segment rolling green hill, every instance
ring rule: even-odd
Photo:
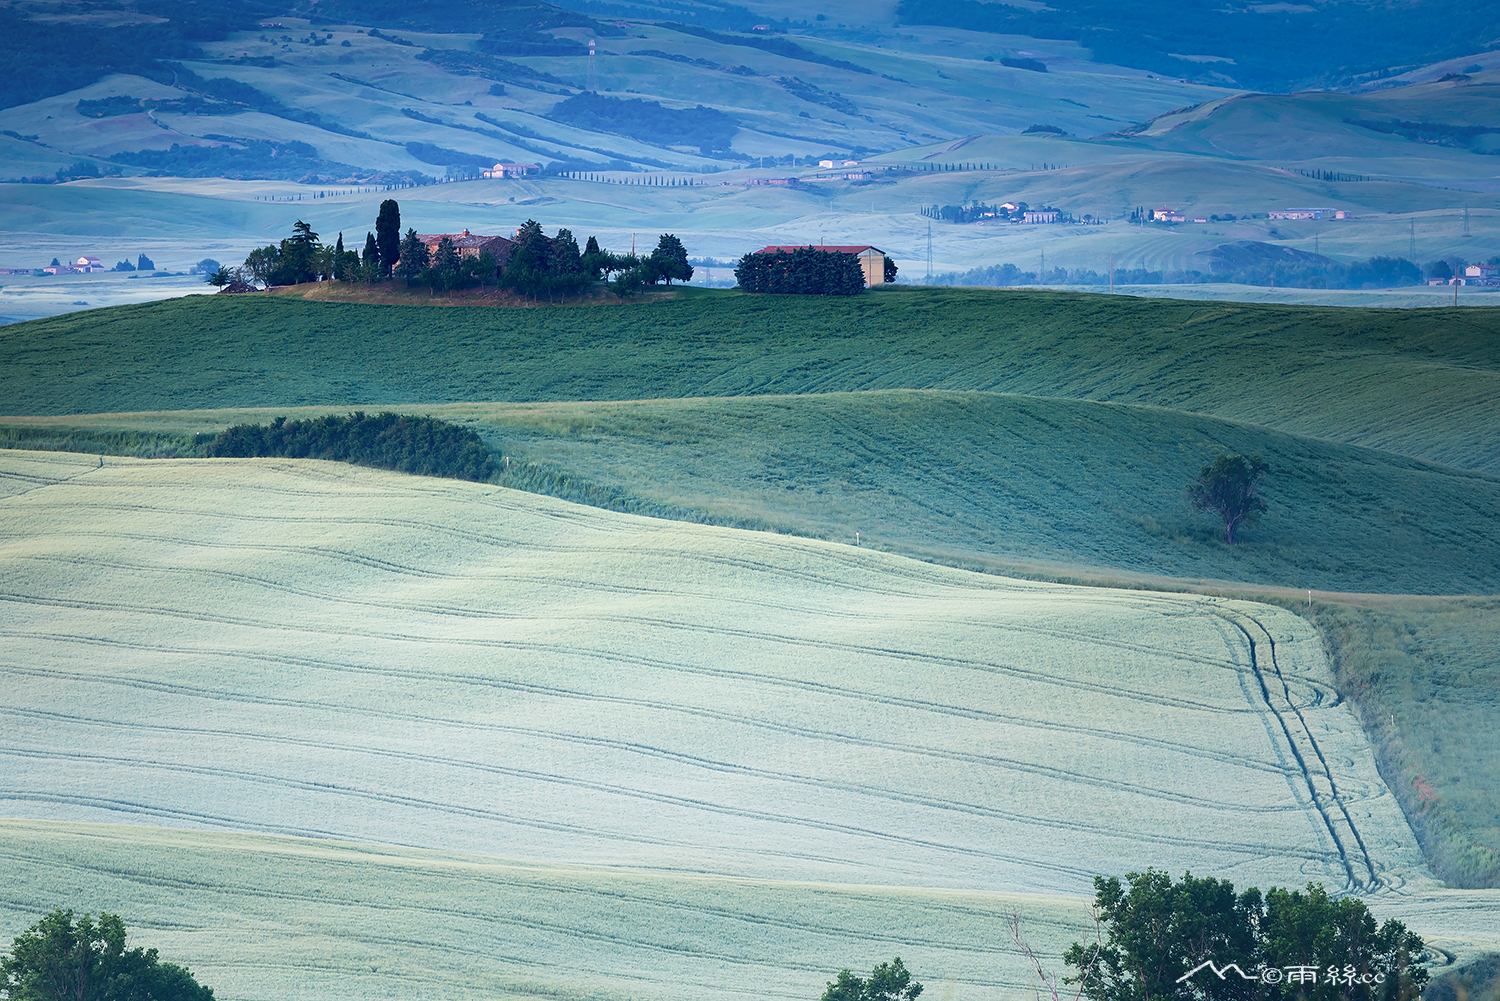
[[[878,390],[864,392],[603,403],[469,404],[401,407],[472,426],[504,460],[501,483],[595,505],[680,519],[760,528],[853,543],[927,559],[995,570],[1035,564],[1325,591],[1442,594],[1500,593],[1500,479],[1379,451],[1159,408],[948,390]],[[261,409],[2,421],[0,443],[130,455],[195,455],[187,435],[213,433],[233,423],[268,422],[287,410]],[[1202,465],[1220,451],[1263,455],[1274,470],[1266,490],[1270,511],[1231,548],[1213,517],[1191,514],[1182,490]]]
[[[1500,472],[1500,416],[1492,405],[1500,382],[1500,309],[1392,311],[1169,301],[1061,293],[955,289],[895,290],[839,301],[687,291],[676,300],[635,306],[515,310],[460,310],[302,302],[284,297],[201,298],[70,315],[0,328],[0,397],[12,413],[33,415],[263,406],[365,406],[472,401],[608,400],[815,393],[877,389],[981,390],[1141,404],[1205,414],[1306,436],[1374,447],[1459,468]]]

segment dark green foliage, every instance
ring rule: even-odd
[[[418,237],[414,229],[409,227],[399,246],[399,257],[392,273],[396,278],[405,280],[408,286],[420,279],[431,263],[430,250]]]
[[[237,19],[234,13],[218,5],[154,3],[141,4],[141,13],[162,14],[169,20],[153,24],[102,24],[32,21],[11,10],[0,10],[0,35],[6,39],[0,50],[0,108],[24,104],[89,85],[109,74],[134,74],[170,84],[173,72],[162,62],[166,59],[193,58],[199,54],[199,42],[224,38]]]
[[[861,978],[852,974],[847,968],[840,971],[835,981],[828,982],[822,1001],[914,1001],[922,993],[923,985],[913,981],[899,956],[889,963],[881,963],[874,968],[868,978]]]
[[[772,254],[750,253],[742,257],[735,270],[737,282],[745,292],[812,295],[854,295],[864,290],[864,276],[858,260],[854,255],[805,247],[789,253],[779,250]]]
[[[1304,892],[1273,888],[1263,896],[1254,886],[1237,895],[1231,882],[1186,875],[1175,884],[1169,874],[1150,869],[1143,873],[1129,873],[1123,886],[1118,878],[1095,877],[1096,903],[1108,936],[1103,946],[1074,944],[1063,957],[1078,973],[1067,981],[1080,985],[1084,997],[1097,1001],[1414,1001],[1427,981],[1427,971],[1417,965],[1424,947],[1421,939],[1392,918],[1379,928],[1361,899],[1350,897],[1331,899],[1321,885],[1309,884]],[[1262,968],[1312,967],[1317,982],[1264,982]],[[1245,976],[1230,971],[1222,978],[1205,968],[1189,977],[1195,967],[1209,961],[1222,969],[1233,962]],[[1328,973],[1330,966],[1354,975],[1355,983],[1335,983]]]
[[[440,240],[432,252],[428,266],[422,272],[422,281],[431,287],[434,293],[460,287],[464,276],[462,262],[451,238],[445,235]]]
[[[387,199],[381,202],[375,226],[374,236],[378,252],[378,258],[383,274],[390,275],[400,255],[401,247],[399,203],[393,199]],[[367,239],[367,255],[369,245]]]
[[[156,267],[153,261],[144,254],[139,254],[136,266],[137,270],[142,271],[154,271]]]
[[[293,235],[281,241],[279,245],[271,245],[253,250],[242,267],[255,281],[270,285],[291,285],[318,280],[327,262],[317,234],[306,221],[298,220],[294,225]]]
[[[895,261],[891,257],[886,257],[884,261],[883,275],[885,283],[891,283],[896,280],[898,272],[898,267]]]
[[[1211,465],[1204,465],[1195,480],[1186,487],[1193,511],[1216,513],[1225,523],[1227,544],[1233,546],[1236,527],[1254,520],[1266,507],[1265,501],[1258,495],[1259,483],[1270,468],[1258,454],[1249,458],[1220,452]]]
[[[1500,7],[1492,3],[1479,4],[1464,18],[1412,18],[1404,7],[1340,0],[1320,5],[1314,10],[1251,6],[1206,7],[1195,0],[1153,0],[1125,5],[1104,0],[1065,0],[1037,10],[970,0],[900,0],[896,16],[907,24],[937,24],[1002,34],[1074,40],[1091,50],[1095,61],[1138,67],[1173,77],[1222,81],[1231,79],[1246,88],[1283,92],[1322,83],[1351,82],[1356,74],[1388,74],[1391,67],[1426,64],[1473,52],[1475,39],[1500,35]],[[1179,57],[1183,53],[1219,56],[1229,61],[1202,63]]]
[[[1046,73],[1047,69],[1045,64],[1036,59],[1015,57],[1002,57],[1000,62],[1007,67]]]
[[[724,44],[750,47],[773,53],[787,58],[839,68],[863,74],[873,74],[872,70],[847,61],[821,55],[803,47],[784,37],[768,35],[729,35],[693,25],[669,22],[661,25],[683,33],[705,38]]]
[[[404,147],[414,158],[433,165],[481,168],[486,168],[494,165],[494,158],[476,155],[453,150],[423,142],[407,142]]]
[[[658,245],[650,256],[652,270],[670,285],[674,278],[684,282],[691,281],[694,271],[693,267],[689,264],[687,252],[680,240],[674,234],[661,234]]]
[[[706,154],[727,151],[738,129],[736,120],[724,112],[701,105],[691,109],[672,109],[650,100],[608,97],[592,92],[585,92],[558,103],[547,116],[553,120],[592,131],[611,132],[658,145],[699,147]]]
[[[321,159],[311,145],[300,141],[235,139],[232,144],[213,146],[182,146],[176,143],[166,150],[144,150],[112,154],[109,159],[115,163],[143,168],[149,174],[159,176],[202,177],[224,177],[234,179],[266,179],[299,180],[310,174],[319,172],[347,176],[356,172],[355,168]]]
[[[221,265],[208,274],[207,278],[205,279],[206,283],[218,287],[222,287],[229,284],[234,280],[234,276],[228,267]]]
[[[328,416],[307,420],[276,419],[269,425],[240,424],[227,429],[208,442],[202,453],[208,457],[275,457],[325,459],[415,474],[488,482],[499,473],[493,457],[475,431],[436,419],[385,412],[372,416],[356,411],[346,417]]]
[[[378,276],[381,272],[381,255],[373,232],[367,231],[367,236],[361,258],[362,269],[366,273]]]
[[[101,913],[96,921],[87,913],[75,922],[73,911],[58,909],[47,915],[14,939],[10,956],[0,960],[0,995],[12,1001],[213,1001],[213,990],[198,984],[186,968],[159,961],[157,949],[125,949],[126,927],[118,915]]]
[[[133,272],[137,270],[134,264],[127,260],[123,260],[118,262],[111,270],[115,272]]]

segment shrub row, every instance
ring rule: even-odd
[[[345,417],[331,415],[307,420],[276,419],[269,425],[243,424],[230,427],[209,441],[202,452],[206,457],[274,457],[327,459],[415,474],[488,482],[496,477],[499,470],[491,453],[476,432],[438,419],[385,412],[372,416],[356,411]]]

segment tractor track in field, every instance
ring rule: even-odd
[[[1256,616],[1237,610],[1217,609],[1214,613],[1243,634],[1248,646],[1252,673],[1257,681],[1267,711],[1276,721],[1298,765],[1310,798],[1334,844],[1346,877],[1348,889],[1375,890],[1387,884],[1378,874],[1363,839],[1341,796],[1326,758],[1295,700],[1278,663],[1274,636]],[[1247,620],[1264,637],[1269,659],[1269,670],[1281,692],[1276,693],[1267,678],[1267,666],[1262,663],[1256,638],[1242,619]]]

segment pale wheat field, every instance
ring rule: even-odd
[[[923,955],[935,997],[991,997],[1027,982],[1002,927],[954,913],[1002,914],[1016,893],[1074,898],[1046,904],[1033,935],[1053,955],[1075,935],[1093,874],[1147,866],[1231,877],[1238,885],[1300,885],[1310,880],[1358,892],[1429,934],[1494,938],[1495,895],[1438,893],[1349,709],[1337,699],[1317,637],[1299,617],[1260,604],[1024,582],[924,564],[851,546],[620,515],[496,487],[384,473],[311,460],[106,460],[93,457],[0,451],[0,817],[299,836],[386,848],[17,823],[0,828],[11,895],[0,903],[0,939],[79,894],[125,913],[143,885],[152,904],[137,904],[170,930],[173,899],[226,897],[195,955],[222,974],[223,997],[297,997],[317,948],[282,967],[236,960],[243,937],[268,949],[303,921],[315,940],[344,922],[342,946],[327,952],[328,985],[349,974],[348,996],[420,996],[418,981],[449,968],[466,997],[499,993],[813,997],[840,966]],[[966,929],[936,932],[922,915],[955,894],[966,902],[943,917]],[[381,970],[382,951],[423,972],[414,982]],[[755,903],[694,912],[700,897],[753,896]],[[818,894],[863,902],[824,917]]]

